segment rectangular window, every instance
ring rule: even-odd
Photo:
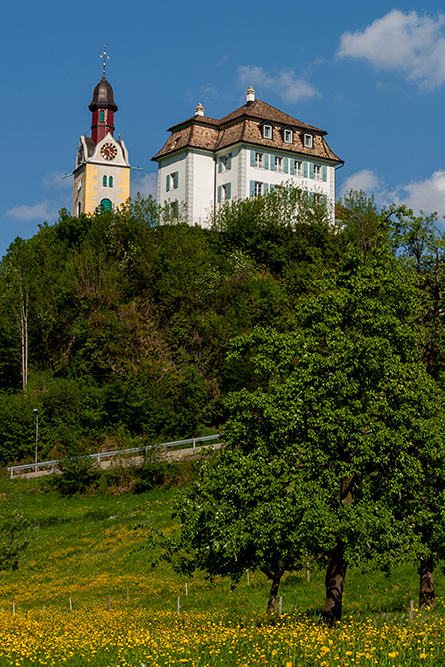
[[[306,133],[305,135],[304,133],[304,146],[307,148],[312,148],[313,146],[313,136],[310,134]]]
[[[264,125],[263,128],[263,138],[268,139],[272,139],[273,135],[273,129],[271,125]]]
[[[284,161],[283,157],[281,157],[275,156],[275,171],[280,172],[284,172]]]
[[[171,189],[177,189],[178,187],[178,172],[174,172],[170,174],[170,177]]]
[[[293,144],[293,131],[289,129],[285,129],[284,131],[283,138],[285,143]]]
[[[219,173],[230,170],[231,168],[231,163],[232,153],[229,153],[229,154],[219,157],[218,164],[218,169]]]
[[[264,190],[263,187],[263,183],[259,182],[255,182],[254,185],[254,195],[257,196],[262,195]]]
[[[296,160],[294,160],[294,171],[295,175],[299,176],[303,176],[303,165],[302,161]]]
[[[256,152],[255,155],[255,167],[260,168],[264,168],[264,154],[259,152]]]
[[[220,186],[218,186],[217,195],[218,203],[224,202],[225,201],[230,200],[231,196],[231,183],[227,183]]]
[[[314,171],[313,178],[316,180],[322,180],[323,176],[322,167],[321,165],[314,164]]]

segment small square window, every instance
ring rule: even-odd
[[[273,137],[273,130],[272,126],[267,124],[263,126],[263,138],[268,139],[272,139]]]
[[[304,146],[307,148],[312,148],[313,146],[313,136],[310,134],[306,133],[305,135],[304,133]]]
[[[285,129],[283,135],[283,139],[285,143],[292,144],[293,142],[293,131],[289,129]]]

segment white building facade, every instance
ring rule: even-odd
[[[297,120],[260,100],[256,100],[253,88],[248,88],[246,104],[220,120],[206,117],[202,105],[196,107],[195,116],[169,129],[171,134],[165,145],[152,159],[158,162],[158,203],[163,206],[167,205],[174,216],[180,204],[185,203],[188,223],[207,226],[216,207],[224,201],[266,194],[275,186],[288,181],[305,190],[320,195],[333,212],[335,201],[335,170],[344,163],[330,149],[325,139],[326,132]]]

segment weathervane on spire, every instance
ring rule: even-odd
[[[104,46],[104,50],[100,57],[103,61],[103,76],[105,76],[106,66],[106,62],[109,58],[109,56],[107,54],[107,48],[105,44]]]

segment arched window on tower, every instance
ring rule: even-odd
[[[107,187],[107,176],[104,175],[103,178],[103,186],[106,187]]]
[[[100,205],[101,209],[104,210],[109,210],[112,208],[112,204],[111,200],[105,198],[101,200]]]
[[[103,110],[101,110],[99,116],[99,121],[101,122],[105,122],[105,111]]]
[[[113,187],[113,178],[111,175],[108,180],[108,185],[109,187]]]

